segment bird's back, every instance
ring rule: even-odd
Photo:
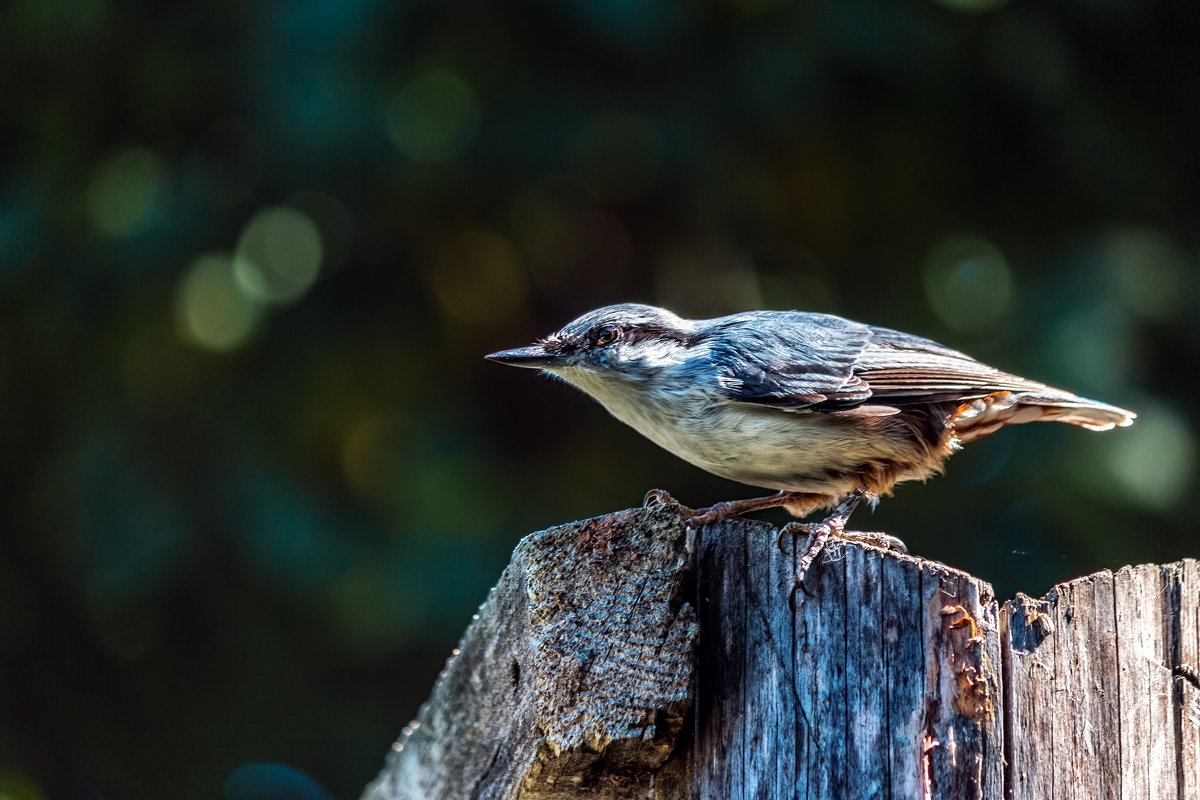
[[[1009,425],[1037,421],[1059,421],[1097,431],[1132,424],[1135,414],[991,367],[967,355],[929,339],[882,327],[866,325],[832,315],[778,311],[749,313],[698,323],[699,339],[723,402],[703,424],[687,423],[675,432],[675,439],[705,438],[672,450],[707,470],[753,485],[807,492],[843,493],[857,483],[874,492],[885,492],[897,481],[924,478],[939,471],[945,459],[960,446]]]
[[[1060,421],[1099,431],[1132,424],[1134,413],[1000,370],[932,340],[888,328],[865,325],[833,315],[777,311],[737,315],[713,321],[724,334],[722,341],[751,342],[752,347],[738,347],[738,357],[716,366],[727,369],[726,383],[730,400],[777,406],[784,410],[877,415],[906,406],[957,403],[964,407],[952,409],[948,420],[966,434],[999,425],[1038,421]]]

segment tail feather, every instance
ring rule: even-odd
[[[959,441],[964,443],[991,433],[1005,425],[1042,421],[1062,422],[1095,431],[1106,431],[1118,427],[1126,427],[1133,424],[1137,414],[1124,409],[1049,388],[1045,390],[1024,392],[1000,392],[962,403],[951,415],[950,420]]]

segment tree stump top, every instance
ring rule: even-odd
[[[1098,573],[1058,586],[1040,600],[1022,596],[1000,605],[986,582],[938,563],[838,541],[811,572],[812,597],[802,597],[794,613],[787,602],[798,560],[793,544],[777,550],[773,527],[743,519],[690,531],[674,508],[628,510],[526,536],[461,641],[415,721],[406,728],[363,800],[414,798],[841,798],[988,799],[1200,798],[1200,578],[1195,561]]]

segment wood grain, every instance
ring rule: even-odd
[[[688,560],[687,533],[677,512],[662,509],[626,512],[550,529],[527,537],[517,547],[511,563],[470,626],[420,712],[394,746],[384,769],[362,796],[371,800],[431,800],[435,798],[610,798],[645,797],[674,748],[690,705],[694,641],[698,631],[693,606],[682,596]]]

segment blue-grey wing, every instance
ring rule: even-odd
[[[710,338],[710,358],[719,375],[718,380],[728,400],[774,406],[790,410],[802,410],[829,403],[857,404],[872,396],[869,387],[855,374],[855,367],[871,340],[871,330],[867,326],[830,315],[795,312],[757,312],[728,318],[718,326],[718,334]]]
[[[718,370],[726,399],[796,411],[820,411],[836,413],[889,414],[905,404],[969,399],[1001,391],[1027,391],[1045,389],[1045,385],[1003,372],[931,340],[882,327],[868,326],[831,315],[790,312],[759,312],[729,318],[712,342],[711,357]]]

